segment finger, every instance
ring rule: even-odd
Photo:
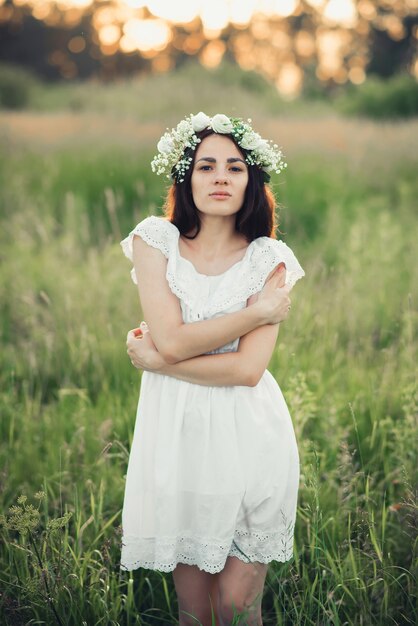
[[[276,274],[278,278],[277,283],[278,287],[284,287],[285,285],[287,271],[285,265],[283,265],[279,267],[281,268],[276,272]]]
[[[281,285],[285,279],[286,273],[286,269],[284,265],[280,265],[275,268],[267,280],[264,287],[268,289],[274,289]]]
[[[286,277],[286,268],[283,262],[277,266],[275,271],[272,276],[274,287],[281,287],[285,285]]]
[[[275,267],[273,272],[271,274],[269,280],[276,278],[282,274],[286,269],[284,262],[281,262],[280,264]]]

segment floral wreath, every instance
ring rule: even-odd
[[[196,133],[210,127],[216,133],[232,135],[240,147],[248,151],[245,158],[248,165],[257,165],[264,172],[264,182],[270,182],[270,172],[274,171],[278,174],[288,165],[283,160],[283,155],[277,144],[273,144],[272,140],[264,139],[252,129],[250,117],[246,122],[241,118],[230,118],[223,114],[216,114],[212,118],[200,111],[197,115],[191,114],[179,123],[176,128],[164,133],[157,145],[158,153],[151,162],[152,171],[158,175],[165,173],[167,178],[174,178],[179,182],[183,182],[185,173],[189,168],[193,157],[184,155],[187,148],[194,150],[201,139],[197,137]]]

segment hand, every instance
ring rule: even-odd
[[[127,342],[126,340],[127,351],[132,363],[136,368],[148,371],[159,371],[165,365],[165,361],[158,351],[152,339],[146,323],[141,321],[140,328],[130,330],[127,335]]]
[[[284,263],[281,263],[273,274],[266,282],[263,288],[258,295],[257,305],[262,308],[267,324],[274,324],[279,323],[285,320],[289,313],[291,305],[291,301],[288,294],[290,290],[290,286],[285,284],[286,274],[286,268]]]

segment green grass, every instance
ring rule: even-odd
[[[207,69],[194,59],[190,59],[179,68],[165,74],[139,75],[128,78],[122,77],[118,80],[103,84],[93,79],[82,81],[61,82],[52,86],[41,82],[31,93],[31,108],[38,111],[46,111],[69,110],[79,112],[86,112],[90,111],[110,114],[119,117],[132,116],[142,122],[159,121],[166,126],[178,124],[178,113],[198,112],[202,108],[207,113],[212,115],[218,112],[227,112],[244,117],[252,116],[256,110],[271,115],[280,115],[290,113],[304,116],[307,108],[303,100],[286,101],[280,97],[274,84],[255,72],[243,70],[236,64],[226,61],[214,69]],[[309,115],[319,116],[330,113],[333,105],[324,98],[308,101]]]
[[[351,85],[348,89],[344,89],[334,103],[343,114],[352,115],[361,115],[376,119],[391,119],[412,117],[418,114],[418,85],[416,80],[413,76],[406,74],[399,74],[387,79],[383,79],[376,76],[371,76],[362,84],[355,87]]]
[[[158,122],[130,119],[124,136],[117,117],[94,116],[108,128],[104,136],[92,126],[68,139],[63,132],[79,119],[71,116],[47,119],[57,125],[52,137],[37,130],[42,118],[27,112],[33,133],[24,132],[25,117],[1,116],[0,193],[1,418],[0,481],[4,519],[0,552],[0,610],[4,624],[171,624],[177,621],[177,606],[171,575],[141,569],[130,575],[119,571],[121,505],[140,382],[125,352],[125,334],[141,320],[137,294],[118,243],[141,217],[160,210],[165,183],[150,173],[149,162],[161,129]],[[270,368],[283,391],[293,419],[301,458],[301,475],[294,561],[270,565],[263,605],[264,625],[414,625],[414,569],[416,565],[416,423],[418,396],[416,383],[417,341],[416,151],[413,140],[417,122],[382,125],[322,118],[303,124],[298,116],[269,117],[261,105],[251,112],[255,125],[280,136],[290,165],[287,172],[273,182],[282,206],[280,228],[307,273],[292,293],[292,314],[281,330]],[[206,110],[203,95],[194,108],[177,105],[176,120],[192,110]],[[242,90],[243,110],[254,105]],[[16,505],[20,493],[29,498]]]

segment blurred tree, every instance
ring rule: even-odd
[[[418,20],[418,16],[406,15],[402,21],[402,25],[399,34],[405,36],[397,37],[391,36],[390,31],[372,26],[371,32],[370,55],[370,60],[367,66],[367,73],[374,74],[385,78],[391,76],[400,71],[404,71],[408,68],[412,69],[417,50]]]
[[[328,0],[320,5],[312,0],[298,0],[291,15],[265,15],[257,12],[247,24],[232,23],[218,30],[208,29],[203,19],[197,18],[188,23],[181,24],[156,19],[145,7],[134,8],[120,0],[95,0],[87,7],[74,6],[66,11],[48,0],[40,3],[6,0],[0,5],[0,61],[20,64],[35,71],[38,75],[50,80],[95,77],[107,79],[143,71],[166,71],[181,64],[186,57],[195,55],[206,67],[216,67],[225,55],[233,59],[243,68],[258,71],[275,83],[279,90],[290,95],[300,93],[305,85],[305,92],[315,93],[350,82],[360,85],[368,73],[386,77],[401,72],[417,73],[417,53],[418,13],[414,0]],[[166,39],[153,47],[136,40],[148,27],[150,36],[157,26]],[[133,34],[126,35],[128,25]]]

